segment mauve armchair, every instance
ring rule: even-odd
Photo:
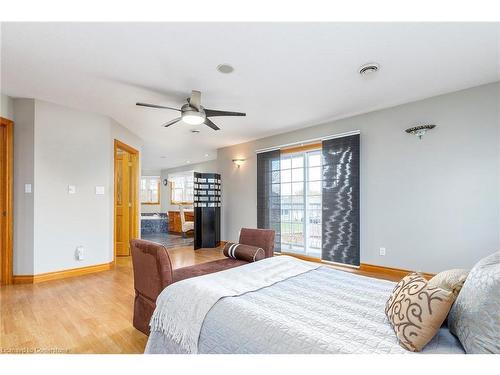
[[[135,296],[134,303],[133,326],[144,334],[149,335],[149,322],[156,306],[156,299],[163,289],[174,282],[193,277],[200,276],[247,264],[247,262],[238,259],[226,258],[177,269],[173,269],[169,254],[165,246],[153,242],[137,239],[130,240],[133,267]],[[266,258],[273,256],[275,234],[273,230],[242,228],[239,243],[263,248]]]

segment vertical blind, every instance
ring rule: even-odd
[[[257,228],[270,229],[275,230],[275,252],[280,252],[281,248],[281,213],[280,158],[280,150],[274,150],[257,154]]]
[[[358,266],[360,265],[360,229],[359,206],[359,172],[360,158],[359,153],[360,135],[354,135],[322,141],[323,173],[322,204],[322,260]]]
[[[360,183],[359,171],[360,165],[360,134],[351,134],[322,141],[321,232],[321,259],[328,261],[356,266],[360,266],[360,209],[359,205]],[[276,233],[275,242],[275,252],[281,252],[281,151],[277,150],[258,152],[257,157],[257,228],[273,229]]]

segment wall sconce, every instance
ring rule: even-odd
[[[423,125],[410,128],[406,129],[405,131],[409,134],[416,135],[420,140],[427,132],[428,131],[434,129],[436,126],[437,125],[429,124],[425,124],[427,125]]]
[[[232,162],[236,165],[239,169],[240,167],[245,161],[245,159],[240,158],[238,159],[232,159]]]

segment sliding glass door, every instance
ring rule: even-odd
[[[321,220],[322,216],[321,209],[322,190],[321,179],[322,174],[321,167],[321,150],[281,153],[281,170],[280,174],[281,186],[281,251],[320,258],[321,254]]]

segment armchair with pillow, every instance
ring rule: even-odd
[[[156,306],[156,299],[163,289],[175,282],[185,279],[212,273],[239,266],[255,261],[273,256],[275,232],[272,230],[243,228],[240,233],[239,245],[235,251],[231,251],[231,255],[225,250],[227,258],[177,269],[173,269],[167,249],[161,244],[137,239],[131,240],[131,249],[133,266],[135,295],[133,323],[134,327],[149,336],[149,322]],[[224,248],[229,251],[230,243]]]

